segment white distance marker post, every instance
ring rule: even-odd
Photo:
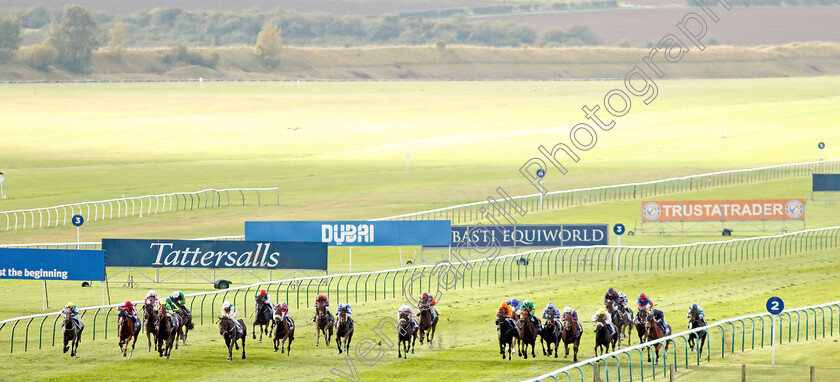
[[[823,150],[825,147],[825,143],[823,142],[819,142],[818,145],[818,147],[820,151],[820,161],[823,161]],[[2,183],[0,180],[0,184]],[[5,199],[5,196],[4,197]]]
[[[4,175],[1,171],[0,173],[0,197],[1,195],[2,199],[6,199],[6,196],[4,192],[3,191],[3,183],[5,179]]]
[[[728,134],[728,122],[723,122],[724,131],[723,136],[723,138],[727,138]]]
[[[772,345],[771,358],[771,366],[775,367],[775,355],[776,333],[776,316],[780,314],[784,309],[784,304],[783,300],[779,297],[774,296],[768,299],[766,303],[766,308],[768,312],[772,314],[771,333],[771,341]]]
[[[78,250],[80,245],[80,228],[84,223],[84,219],[82,215],[77,214],[73,216],[71,220],[73,225],[76,227],[77,235],[77,245],[76,249]]]
[[[614,225],[613,230],[614,232],[617,236],[617,245],[616,266],[616,270],[619,270],[620,258],[620,245],[621,247],[620,239],[622,235],[627,231],[625,227],[622,223],[618,223]]]

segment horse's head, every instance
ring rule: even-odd
[[[219,325],[219,329],[220,335],[224,335],[229,329],[232,324],[230,318],[224,316],[220,316],[218,320]]]
[[[612,300],[608,300],[605,307],[608,312],[612,312],[614,309],[613,302]]]
[[[656,327],[656,322],[653,316],[651,315],[647,315],[644,320],[646,329],[649,330],[652,328]]]
[[[690,319],[693,321],[700,321],[700,318],[697,306],[692,306],[690,310]]]
[[[520,311],[520,320],[528,320],[530,315],[530,313],[527,309],[523,309],[521,310]]]
[[[643,309],[640,309],[638,312],[638,316],[641,321],[645,321],[648,316],[648,314],[647,310]]]
[[[338,322],[341,323],[346,322],[348,318],[345,310],[341,309],[339,312],[338,317]]]

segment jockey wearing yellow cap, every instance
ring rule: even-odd
[[[601,307],[595,314],[591,319],[592,322],[604,322],[611,332],[612,336],[616,336],[616,330],[612,322],[611,315],[607,313],[605,308]]]

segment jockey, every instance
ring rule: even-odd
[[[578,316],[576,311],[570,307],[569,306],[565,306],[564,308],[564,312],[561,319],[564,323],[568,314],[569,315],[571,316],[574,323],[578,324],[578,333],[582,333],[582,326],[578,320]],[[561,325],[561,333],[565,326],[564,324],[562,327]]]
[[[550,314],[554,319],[555,321],[561,318],[561,313],[559,309],[555,307],[553,303],[549,302],[543,312],[542,317],[544,319],[548,319]]]
[[[664,314],[661,310],[655,309],[652,310],[652,315],[657,324],[658,324],[663,331],[663,332],[665,336],[670,335],[670,326],[666,323],[664,318]]]
[[[286,321],[289,326],[290,330],[294,330],[294,325],[289,315],[289,307],[287,303],[285,302],[281,302],[276,306],[275,310],[278,310],[283,313],[283,315]]]
[[[611,301],[614,309],[617,307],[617,302],[618,304],[619,297],[618,293],[613,289],[615,288],[610,287],[605,295],[604,300],[604,305]]]
[[[150,290],[144,299],[144,303],[147,305],[151,305],[156,310],[159,304],[159,299],[157,294],[155,290]]]
[[[164,301],[163,303],[165,304],[165,308],[170,314],[174,314],[180,311],[180,309],[177,304],[174,303],[170,297],[167,297]]]
[[[408,313],[411,320],[414,325],[415,329],[415,330],[419,328],[419,324],[416,320],[417,316],[412,307],[406,304],[403,304],[398,310],[398,315],[404,313]]]
[[[353,330],[354,326],[354,320],[349,316],[353,313],[350,305],[345,303],[340,303],[336,310],[335,314],[337,318],[343,311],[346,314],[350,323],[350,329]],[[336,320],[334,325],[337,326],[338,324],[338,320]]]
[[[133,320],[135,325],[135,330],[139,330],[140,326],[140,322],[137,316],[137,312],[135,307],[130,301],[126,301],[126,302],[118,306],[118,310],[127,314],[129,318]]]
[[[179,291],[174,291],[171,296],[171,300],[178,305],[179,309],[183,309],[186,311],[188,311],[185,306],[185,297],[183,293]]]
[[[264,289],[259,292],[255,298],[257,305],[261,304],[265,307],[268,307],[271,312],[275,311],[274,310],[274,306],[271,302],[270,296]]]
[[[316,308],[321,304],[326,307],[325,312],[327,315],[329,319],[329,323],[333,323],[334,321],[333,316],[329,309],[328,310],[329,304],[329,302],[327,296],[323,294],[320,294],[316,297],[315,302],[315,306]],[[313,316],[312,322],[316,322],[316,316]]]
[[[707,325],[704,312],[700,305],[695,303],[691,305],[687,313],[686,318],[690,319],[692,309],[696,309],[701,321],[703,327]],[[690,328],[690,322],[689,324],[689,330]]]
[[[426,299],[430,300],[429,301],[429,308],[431,312],[432,318],[433,321],[437,319],[438,315],[434,306],[436,303],[433,296],[432,296],[427,293],[423,293],[421,297],[421,301],[423,301]]]
[[[237,310],[235,306],[228,301],[224,301],[221,312],[221,316],[231,319],[234,323],[240,335],[244,334],[242,327],[236,318]]]
[[[520,300],[514,298],[506,301],[507,305],[511,307],[512,308],[515,315],[518,315],[520,308],[521,303]]]
[[[616,330],[612,322],[611,315],[607,313],[605,308],[600,308],[591,319],[592,322],[598,322],[602,320],[610,330],[612,336],[616,336]]]
[[[620,291],[617,293],[618,297],[618,302],[619,304],[624,306],[626,311],[628,307],[628,299],[627,295],[623,292]]]
[[[507,303],[508,302],[503,301],[499,308],[499,311],[502,311],[504,315],[506,320],[511,320],[511,322],[514,318],[513,313],[514,315],[513,310]]]
[[[67,312],[76,323],[80,329],[84,329],[84,323],[79,313],[77,306],[72,302],[68,302],[64,309],[63,309],[61,313]],[[63,322],[62,327],[63,329]]]
[[[540,321],[536,318],[535,313],[535,308],[533,303],[526,299],[522,302],[521,309],[523,310],[527,310],[530,319],[532,323],[536,326],[538,333],[540,333],[542,328]]]
[[[641,310],[649,310],[653,307],[653,303],[651,299],[646,296],[645,293],[641,293],[638,298],[637,301],[638,309]]]

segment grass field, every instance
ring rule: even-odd
[[[103,237],[185,238],[242,234],[244,220],[367,219],[482,200],[500,185],[513,194],[534,192],[516,170],[542,146],[566,142],[570,126],[585,121],[579,107],[600,103],[605,92],[622,84],[610,82],[426,82],[302,83],[287,83],[136,84],[2,85],[0,115],[5,122],[0,154],[8,199],[0,200],[0,211],[116,197],[226,187],[280,187],[281,207],[235,207],[85,223],[81,240],[93,242]],[[826,141],[825,158],[840,157],[836,144],[840,133],[833,124],[840,116],[840,77],[739,80],[659,80],[659,98],[648,107],[634,99],[633,109],[612,131],[600,133],[597,148],[585,153],[565,177],[549,172],[544,183],[551,191],[818,159],[816,142]],[[777,293],[792,307],[826,302],[840,284],[840,261],[833,253],[821,252],[746,264],[646,274],[604,273],[533,279],[502,286],[448,292],[440,310],[444,317],[436,350],[420,349],[410,360],[397,362],[390,353],[375,367],[357,366],[362,379],[385,380],[415,376],[420,367],[432,379],[497,380],[501,372],[527,378],[565,365],[552,359],[501,362],[494,344],[494,329],[490,317],[501,298],[529,298],[543,306],[547,301],[578,306],[582,315],[593,313],[608,283],[633,294],[646,290],[678,325],[688,303],[702,298],[712,320],[762,311],[765,298]],[[106,379],[115,367],[136,374],[159,364],[157,357],[141,352],[124,364],[112,342],[85,339],[80,359],[56,358],[58,367],[32,373],[28,365],[58,353],[56,348],[0,355],[0,362],[11,366],[4,379],[62,379],[68,366],[79,380]],[[276,377],[276,369],[255,367],[279,359],[285,377],[309,380],[328,377],[331,367],[347,368],[331,349],[314,349],[308,311],[294,312],[300,333],[291,357],[281,360],[263,344],[249,344],[249,361],[232,363],[241,377]],[[176,352],[166,377],[194,380],[221,377],[231,372],[213,325],[199,327],[189,346]],[[622,202],[528,215],[527,222],[629,222],[638,219],[639,202]],[[803,178],[676,195],[680,198],[720,198],[803,197],[810,183]],[[4,280],[0,283],[11,297],[0,308],[2,319],[40,311],[41,283]],[[0,243],[74,241],[73,229],[64,227],[0,233]],[[49,282],[52,304],[72,298],[84,306],[101,303],[101,288],[81,289],[76,282]],[[378,317],[394,313],[400,301],[390,300],[357,304],[357,341],[367,336]],[[361,251],[354,259],[354,270],[396,267],[395,248]],[[622,244],[665,244],[721,238],[715,235],[635,236]],[[815,204],[808,207],[809,227],[836,225],[837,205]],[[112,300],[139,299],[144,291],[112,285]],[[343,250],[332,250],[330,273],[347,271]],[[175,285],[188,293],[208,287]],[[8,345],[5,329],[0,334],[0,351]],[[723,122],[728,122],[728,138],[721,138]],[[591,349],[583,347],[582,357],[591,356]],[[410,154],[410,170],[406,170],[406,153]]]
[[[481,288],[445,291],[439,305],[442,317],[433,350],[420,346],[407,361],[394,358],[392,350],[387,350],[383,359],[375,366],[365,366],[354,360],[361,379],[378,381],[413,377],[420,367],[427,378],[459,380],[499,380],[499,373],[513,373],[518,378],[525,379],[569,364],[571,360],[548,358],[539,354],[535,360],[500,360],[492,317],[500,300],[512,297],[529,298],[542,308],[548,302],[576,307],[583,321],[600,306],[606,284],[631,294],[644,292],[651,296],[675,328],[683,327],[685,310],[691,302],[701,300],[710,321],[763,311],[767,297],[777,295],[785,298],[786,306],[795,307],[828,301],[840,284],[840,259],[832,252],[813,252],[783,258],[668,272],[650,272],[643,274],[608,272],[536,278]],[[273,353],[268,342],[258,343],[249,339],[247,360],[224,361],[224,349],[214,325],[198,326],[188,346],[174,352],[167,368],[168,377],[195,380],[214,378],[230,371],[232,366],[241,378],[271,377],[276,371],[267,365],[281,366],[285,377],[312,380],[328,377],[332,367],[347,371],[344,361],[332,348],[315,348],[309,308],[291,312],[299,325],[293,352],[289,357]],[[92,341],[85,337],[78,360],[58,354],[60,348],[52,347],[26,352],[0,353],[0,361],[11,366],[4,371],[7,377],[16,380],[31,376],[30,364],[49,355],[57,367],[38,372],[38,379],[60,378],[71,368],[75,379],[88,380],[104,378],[116,367],[131,374],[162,364],[156,354],[150,354],[144,349],[127,362],[119,356],[113,339]],[[390,299],[353,305],[357,324],[354,342],[358,343],[365,337],[373,338],[372,329],[381,318],[394,313],[403,300]],[[579,357],[593,357],[591,325],[586,324]],[[798,352],[786,352],[782,346],[777,356],[780,363],[795,360]],[[24,304],[32,298],[12,297],[8,304]],[[0,339],[0,349],[8,349],[8,331]],[[715,338],[711,348],[713,359],[720,348]]]

